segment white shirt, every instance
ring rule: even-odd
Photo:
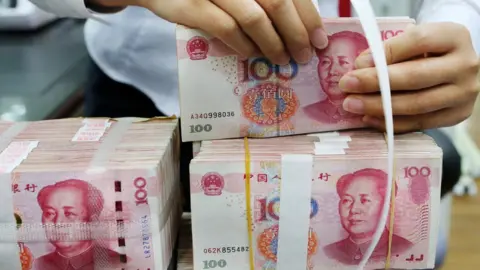
[[[89,10],[85,7],[84,0],[30,0],[44,10],[64,17],[87,18],[95,17],[103,19],[107,24],[89,18],[85,26],[85,38],[88,51],[95,62],[108,76],[117,81],[135,86],[153,100],[158,109],[168,115],[180,115],[177,75],[175,25],[156,16],[147,9],[136,7],[129,7],[122,11],[114,14],[99,14]],[[480,0],[424,0],[417,18],[417,23],[443,21],[450,21],[462,24],[469,29],[477,52],[480,52]],[[338,4],[333,0],[318,0],[322,16],[327,17],[336,17]]]

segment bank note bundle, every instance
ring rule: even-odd
[[[178,251],[177,270],[194,270],[193,265],[192,239],[191,226],[191,213],[184,213],[182,216],[181,226],[180,231],[179,238]]]
[[[192,160],[190,168],[193,246],[193,269],[212,269],[216,267],[229,270],[266,269],[356,269],[373,240],[373,235],[378,226],[387,193],[387,146],[384,134],[366,130],[357,130],[261,139],[239,139],[203,141],[196,157]],[[394,188],[393,201],[388,212],[393,221],[381,228],[381,235],[365,269],[385,269],[388,260],[390,269],[430,269],[434,267],[439,211],[442,162],[442,151],[429,136],[421,132],[395,136]]]
[[[89,269],[101,270],[140,269],[166,270],[172,255],[181,213],[179,181],[179,145],[180,141],[178,119],[85,119],[77,118],[48,121],[11,123],[7,122],[0,123],[0,202],[2,206],[0,212],[0,247],[1,269],[16,270]]]
[[[360,116],[343,111],[342,103],[346,97],[337,84],[343,75],[354,69],[355,60],[360,53],[367,50],[369,46],[360,22],[357,18],[336,18],[334,19],[322,19],[329,39],[329,46],[323,50],[317,50],[312,60],[307,64],[299,64],[292,61],[288,65],[282,66],[274,65],[267,59],[262,57],[243,59],[219,40],[208,35],[201,31],[180,26],[177,29],[177,49],[181,111],[182,141],[197,141],[228,138],[249,137],[271,137],[355,128],[364,126]],[[383,41],[402,33],[407,26],[414,23],[412,19],[401,17],[377,18]]]

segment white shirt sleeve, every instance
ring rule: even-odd
[[[421,9],[417,18],[417,23],[438,22],[452,22],[460,24],[464,26],[469,30],[472,40],[473,45],[478,55],[480,55],[480,0],[424,0]]]

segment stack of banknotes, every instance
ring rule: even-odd
[[[338,86],[339,81],[343,75],[354,69],[357,56],[370,47],[358,18],[338,18],[334,19],[322,19],[329,39],[329,46],[324,50],[317,50],[313,59],[307,64],[298,64],[294,62],[284,66],[273,65],[268,59],[261,57],[243,59],[219,40],[208,35],[204,32],[182,26],[177,27],[177,56],[178,60],[182,134],[182,141],[196,141],[244,137],[271,137],[365,127],[361,116],[352,114],[343,109],[342,104],[346,96]],[[415,24],[414,20],[407,17],[377,18],[382,39],[386,40],[401,34],[409,24]]]
[[[131,118],[109,119],[86,119],[77,118],[34,122],[0,122],[0,191],[1,217],[0,251],[1,269],[15,270],[86,269],[167,269],[171,259],[181,216],[181,202],[179,178],[179,152],[180,139],[178,119],[137,119]]]
[[[193,249],[193,269],[221,269],[240,270],[250,269],[249,254],[253,253],[254,269],[276,269],[279,249],[288,250],[289,246],[280,247],[279,224],[297,210],[288,205],[282,204],[286,190],[279,188],[285,183],[300,183],[302,175],[311,187],[306,206],[310,208],[310,219],[303,232],[301,227],[288,232],[308,236],[308,245],[306,258],[308,269],[356,269],[372,241],[372,237],[377,228],[388,190],[387,167],[387,145],[383,133],[367,130],[356,130],[291,136],[263,139],[238,139],[203,141],[190,165]],[[395,160],[393,204],[389,212],[393,223],[388,222],[373,252],[366,269],[384,269],[388,257],[391,269],[432,269],[434,265],[439,216],[440,191],[442,168],[442,151],[430,137],[421,132],[395,136]],[[307,155],[313,157],[313,167],[305,177],[305,170],[296,172],[287,179],[282,178],[284,167],[283,155]],[[304,195],[293,192],[288,198],[301,200]],[[245,173],[248,157],[250,174]],[[283,252],[281,256],[289,256],[289,252]],[[297,259],[283,257],[283,261]],[[253,241],[249,244],[249,232]],[[252,223],[248,226],[248,215]]]

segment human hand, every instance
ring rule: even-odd
[[[200,29],[219,39],[242,56],[249,57],[263,55],[270,59],[275,64],[288,64],[291,55],[296,62],[303,63],[310,61],[314,54],[313,47],[320,49],[327,47],[328,40],[320,16],[311,0],[246,0],[240,1],[220,0],[135,0],[137,5],[147,8],[165,20],[194,28]]]
[[[454,125],[464,120],[470,116],[479,90],[479,81],[477,77],[479,69],[479,59],[474,50],[469,32],[464,26],[453,23],[430,23],[407,28],[404,33],[385,41],[385,50],[391,86],[394,127],[396,132],[406,132]],[[342,77],[339,83],[340,88],[348,94],[343,105],[345,110],[357,114],[364,115],[363,120],[368,124],[381,130],[385,130],[382,104],[377,75],[372,58],[367,50],[356,59],[356,69]]]

